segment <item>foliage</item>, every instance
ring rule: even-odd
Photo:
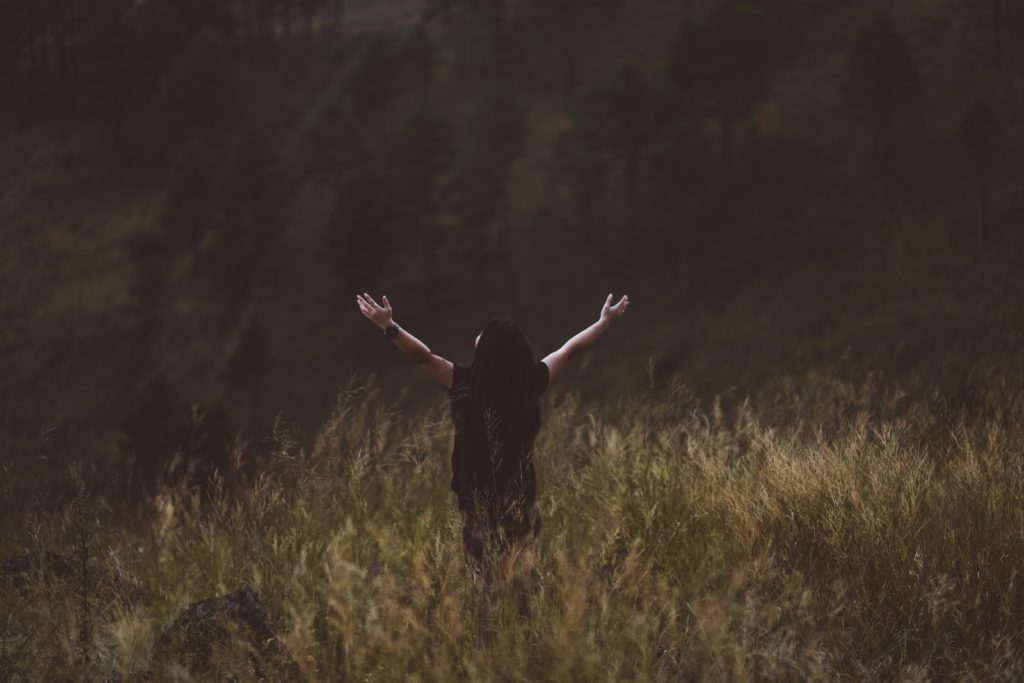
[[[336,190],[334,205],[330,220],[327,252],[340,292],[360,291],[359,287],[389,265],[389,259],[396,242],[396,209],[391,199],[391,188],[386,176],[374,163],[365,163],[349,169]],[[367,254],[373,254],[374,258],[367,258]]]
[[[713,117],[719,122],[724,155],[728,158],[733,153],[733,127],[747,118],[751,109],[767,92],[771,77],[779,62],[781,28],[777,19],[755,2],[730,0],[717,6],[703,23],[684,22],[670,49],[669,66],[670,72],[683,97],[691,103],[691,111]]]
[[[174,62],[163,77],[156,103],[158,125],[166,131],[167,143],[175,147],[191,140],[197,140],[208,145],[212,140],[222,137],[237,116],[236,99],[232,95],[234,83],[231,77],[230,58],[227,45],[222,37],[211,29],[203,29]]]
[[[896,152],[906,145],[902,139],[920,114],[923,94],[921,77],[909,43],[890,16],[880,15],[863,25],[852,48],[844,88],[847,103],[855,121],[867,131],[872,143],[872,151],[888,181],[894,165]]]
[[[976,100],[964,113],[960,121],[958,132],[959,140],[966,157],[968,171],[973,175],[981,201],[983,217],[982,230],[987,233],[990,227],[989,222],[991,184],[998,168],[997,162],[1000,156],[1000,145],[1005,139],[1005,132],[997,114],[990,104],[983,100]]]
[[[415,90],[427,88],[432,84],[438,61],[438,48],[424,24],[419,23],[406,34],[399,47],[400,53],[398,60],[403,66],[405,77],[404,90]]]
[[[386,34],[376,34],[368,40],[360,57],[355,64],[349,83],[350,94],[355,111],[365,118],[375,114],[397,95],[399,84],[399,70],[400,64],[392,38]]]
[[[505,209],[505,192],[506,180],[511,165],[523,152],[527,131],[526,113],[522,104],[502,89],[492,88],[474,102],[465,130],[462,148],[456,160],[450,189],[452,206],[462,220],[471,225],[480,226],[500,214]]]
[[[216,221],[219,180],[215,163],[203,147],[192,143],[181,155],[170,176],[162,219],[163,225],[170,244],[192,249],[199,245],[204,235],[213,229]]]
[[[258,321],[252,319],[246,326],[233,353],[229,358],[223,377],[230,388],[243,390],[255,391],[268,367],[268,343],[266,335]]]

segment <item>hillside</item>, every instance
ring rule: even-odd
[[[410,21],[414,3],[351,3],[346,30],[335,34],[328,5],[295,26],[213,14],[190,14],[188,3],[156,0],[83,28],[68,44],[83,57],[76,86],[46,61],[29,91],[29,72],[14,72],[0,142],[0,314],[5,322],[0,367],[4,464],[30,481],[65,473],[67,462],[83,459],[104,482],[135,468],[150,479],[177,450],[220,463],[232,437],[263,439],[279,417],[310,439],[351,377],[375,376],[388,396],[401,397],[410,411],[432,405],[441,391],[394,352],[351,304],[354,290],[389,294],[402,323],[444,356],[466,363],[475,334],[491,315],[506,311],[520,321],[540,356],[591,321],[607,291],[630,293],[631,315],[573,368],[564,389],[595,395],[663,391],[678,377],[702,396],[747,396],[778,380],[828,370],[856,379],[876,371],[892,378],[918,377],[966,405],[984,390],[976,370],[1017,373],[1024,339],[1021,166],[1024,20],[1008,7],[996,55],[987,14],[959,1],[898,3],[739,3],[735,17],[728,3],[648,1],[594,5],[509,3],[503,15],[476,13],[461,3],[429,3],[424,23]],[[900,122],[881,157],[870,113],[883,104],[849,89],[856,60],[869,82],[879,65],[856,49],[865,40],[890,40],[888,58],[911,65],[897,91],[917,93],[891,115]],[[112,56],[86,49],[109,29],[140,53],[128,71],[110,71]],[[723,82],[739,89],[732,120],[719,116]],[[978,102],[995,114],[976,131],[965,123]],[[734,52],[741,76],[726,58],[737,36],[765,53]],[[867,29],[886,10],[898,38]]]

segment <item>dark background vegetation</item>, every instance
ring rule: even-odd
[[[412,408],[441,400],[442,389],[403,358],[357,311],[354,293],[388,294],[398,321],[451,361],[469,362],[474,335],[492,314],[509,313],[524,327],[539,357],[595,319],[606,293],[630,294],[631,312],[572,368],[561,387],[607,396],[663,389],[677,372],[699,395],[744,397],[766,383],[821,370],[919,377],[965,407],[980,388],[975,373],[1017,373],[1021,370],[1024,74],[1024,6],[1009,0],[757,0],[238,0],[0,0],[0,463],[5,477],[61,485],[69,462],[118,491],[142,491],[177,454],[197,458],[200,476],[225,458],[225,444],[241,437],[255,458],[286,424],[290,433],[313,434],[351,378],[373,374],[384,391]]]

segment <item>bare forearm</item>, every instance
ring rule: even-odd
[[[428,346],[402,327],[400,327],[398,333],[392,339],[395,345],[416,363],[425,363],[431,358],[432,353]],[[382,331],[387,326],[382,326]]]
[[[575,335],[566,342],[563,346],[569,357],[575,356],[588,347],[609,327],[610,321],[606,319],[601,319]]]
[[[588,347],[610,326],[612,321],[622,315],[628,305],[628,297],[624,294],[619,303],[612,305],[612,294],[609,294],[602,308],[599,320],[573,336],[557,350],[541,359],[548,367],[549,381],[561,373],[563,368],[568,360]]]

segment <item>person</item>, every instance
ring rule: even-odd
[[[463,547],[478,599],[478,635],[485,638],[493,634],[493,587],[498,576],[511,576],[517,591],[520,615],[528,615],[528,596],[536,584],[535,547],[542,525],[533,460],[533,445],[540,428],[539,398],[569,360],[591,345],[630,305],[626,294],[615,304],[609,293],[598,319],[537,363],[527,337],[508,315],[491,318],[476,337],[472,362],[468,365],[456,364],[432,352],[429,347],[395,322],[391,305],[385,295],[380,305],[367,293],[355,296],[361,313],[385,332],[402,351],[446,388],[455,432],[451,484],[462,518]]]

